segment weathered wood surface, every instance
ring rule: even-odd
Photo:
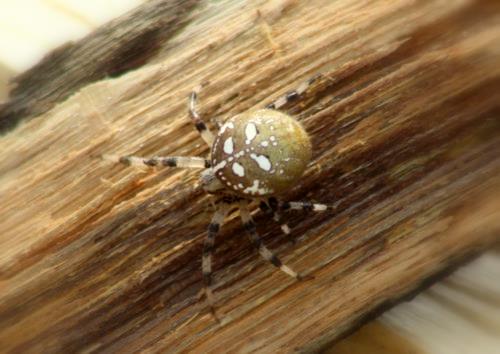
[[[0,105],[0,132],[10,129],[21,121],[43,114],[52,108],[56,103],[64,100],[84,86],[108,77],[115,77],[139,67],[153,60],[168,44],[169,40],[191,20],[192,10],[200,0],[150,0],[140,7],[98,29],[84,40],[75,43],[70,42],[53,51],[33,68],[15,78],[10,84],[10,101]]]
[[[500,4],[496,1],[318,1],[216,2],[197,7],[191,22],[170,39],[151,64],[121,75],[82,86],[66,99],[53,99],[50,110],[20,124],[1,138],[0,181],[0,346],[4,352],[144,351],[157,352],[280,352],[321,350],[384,308],[417,291],[469,257],[499,241],[500,228]],[[310,133],[315,149],[314,160],[301,185],[285,196],[289,199],[311,198],[337,204],[336,212],[328,214],[294,214],[286,216],[298,241],[295,246],[288,244],[276,225],[262,217],[257,218],[264,240],[291,266],[315,278],[298,284],[263,262],[250,246],[236,214],[229,219],[216,243],[216,293],[222,326],[213,321],[198,295],[201,288],[201,245],[212,210],[208,197],[196,188],[198,172],[176,170],[142,171],[110,165],[94,157],[102,153],[150,155],[205,155],[208,151],[186,116],[186,95],[197,83],[208,82],[201,95],[203,116],[224,118],[246,109],[262,105],[321,71],[326,77],[309,89],[304,101],[288,106]]]

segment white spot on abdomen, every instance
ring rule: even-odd
[[[227,154],[232,154],[234,150],[234,144],[233,139],[234,138],[230,137],[224,141],[223,151]]]
[[[271,169],[271,163],[269,159],[266,156],[262,155],[257,155],[252,153],[251,155],[250,153],[250,158],[257,162],[258,166],[263,170],[266,171],[270,171]]]
[[[237,176],[242,177],[245,175],[244,167],[240,164],[237,162],[235,162],[232,166],[232,170]]]
[[[254,180],[253,183],[254,184],[250,187],[245,188],[243,191],[243,193],[248,194],[254,194],[261,195],[273,193],[273,192],[274,191],[264,187],[260,188],[259,189],[260,183],[260,181],[258,180]]]
[[[213,168],[214,173],[218,171],[226,166],[227,162],[226,160],[222,160],[222,161],[215,165]]]
[[[255,124],[253,123],[248,123],[245,128],[245,130],[246,144],[250,144],[252,140],[256,137],[257,133],[257,129]]]

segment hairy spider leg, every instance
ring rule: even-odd
[[[202,257],[202,271],[204,286],[204,290],[209,307],[210,310],[214,318],[218,320],[215,310],[215,301],[212,289],[212,260],[214,249],[214,241],[222,223],[229,210],[230,204],[224,203],[219,204],[217,211],[216,210],[208,227],[208,231],[204,241]]]
[[[239,202],[240,214],[242,221],[244,227],[248,233],[251,241],[253,245],[259,252],[262,257],[287,274],[298,280],[302,280],[303,278],[301,275],[294,271],[289,267],[281,262],[280,259],[265,246],[261,238],[258,234],[256,230],[256,225],[251,216],[248,206],[248,202],[244,200]]]
[[[288,103],[296,100],[319,78],[321,77],[321,74],[317,74],[301,84],[297,88],[293,90],[289,91],[285,94],[266,106],[265,108],[278,110],[284,106]]]
[[[112,162],[119,163],[129,166],[146,166],[150,167],[159,166],[169,167],[190,168],[209,168],[211,164],[210,164],[209,160],[199,157],[169,156],[171,157],[155,157],[149,158],[133,156],[104,155],[103,155],[103,159],[107,160]]]
[[[189,105],[189,113],[192,120],[196,128],[200,134],[202,138],[211,149],[214,139],[214,135],[208,128],[201,118],[199,114],[196,109],[198,92],[199,89],[196,89],[191,92],[190,96]]]

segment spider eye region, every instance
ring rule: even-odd
[[[240,196],[268,196],[282,193],[295,185],[305,170],[311,158],[312,152],[309,136],[300,123],[288,115],[278,111],[269,109],[264,109],[253,111],[247,111],[228,120],[220,129],[214,141],[211,152],[214,174],[228,189]]]

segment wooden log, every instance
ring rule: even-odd
[[[500,239],[500,4],[495,1],[317,1],[222,2],[199,7],[191,22],[155,54],[153,62],[113,78],[97,79],[51,98],[46,110],[38,111],[39,93],[27,93],[23,102],[5,104],[21,112],[43,112],[9,130],[0,140],[0,215],[0,346],[4,352],[146,351],[151,352],[262,352],[319,351],[333,343],[376,314],[420,290]],[[199,296],[201,288],[201,246],[211,214],[210,198],[197,187],[198,171],[136,169],[112,165],[96,157],[103,153],[151,155],[206,155],[208,150],[192,126],[186,113],[188,93],[199,83],[206,83],[200,97],[202,114],[214,129],[213,118],[223,119],[247,109],[260,107],[319,72],[324,74],[301,99],[285,108],[299,119],[313,138],[314,158],[301,183],[284,197],[290,200],[307,198],[336,204],[335,212],[318,214],[291,213],[286,217],[298,242],[290,246],[277,225],[259,215],[258,228],[266,243],[294,268],[315,277],[298,283],[263,262],[247,241],[237,215],[231,215],[217,240],[215,290],[221,324],[215,323]],[[80,43],[86,54],[110,45],[109,37],[85,46],[95,38],[90,36]],[[82,78],[88,73],[69,55],[63,64]],[[50,78],[54,70],[42,65],[29,74]],[[147,10],[126,19],[139,24]],[[74,76],[57,74],[62,83]],[[119,41],[129,41],[126,32]]]
[[[13,128],[19,121],[32,118],[48,111],[57,103],[66,99],[85,85],[110,77],[116,77],[152,61],[166,47],[173,36],[191,20],[190,14],[199,1],[195,0],[150,0],[140,7],[98,29],[94,33],[83,40],[75,43],[69,42],[52,52],[33,68],[15,78],[10,84],[10,101],[0,105],[0,132]]]

